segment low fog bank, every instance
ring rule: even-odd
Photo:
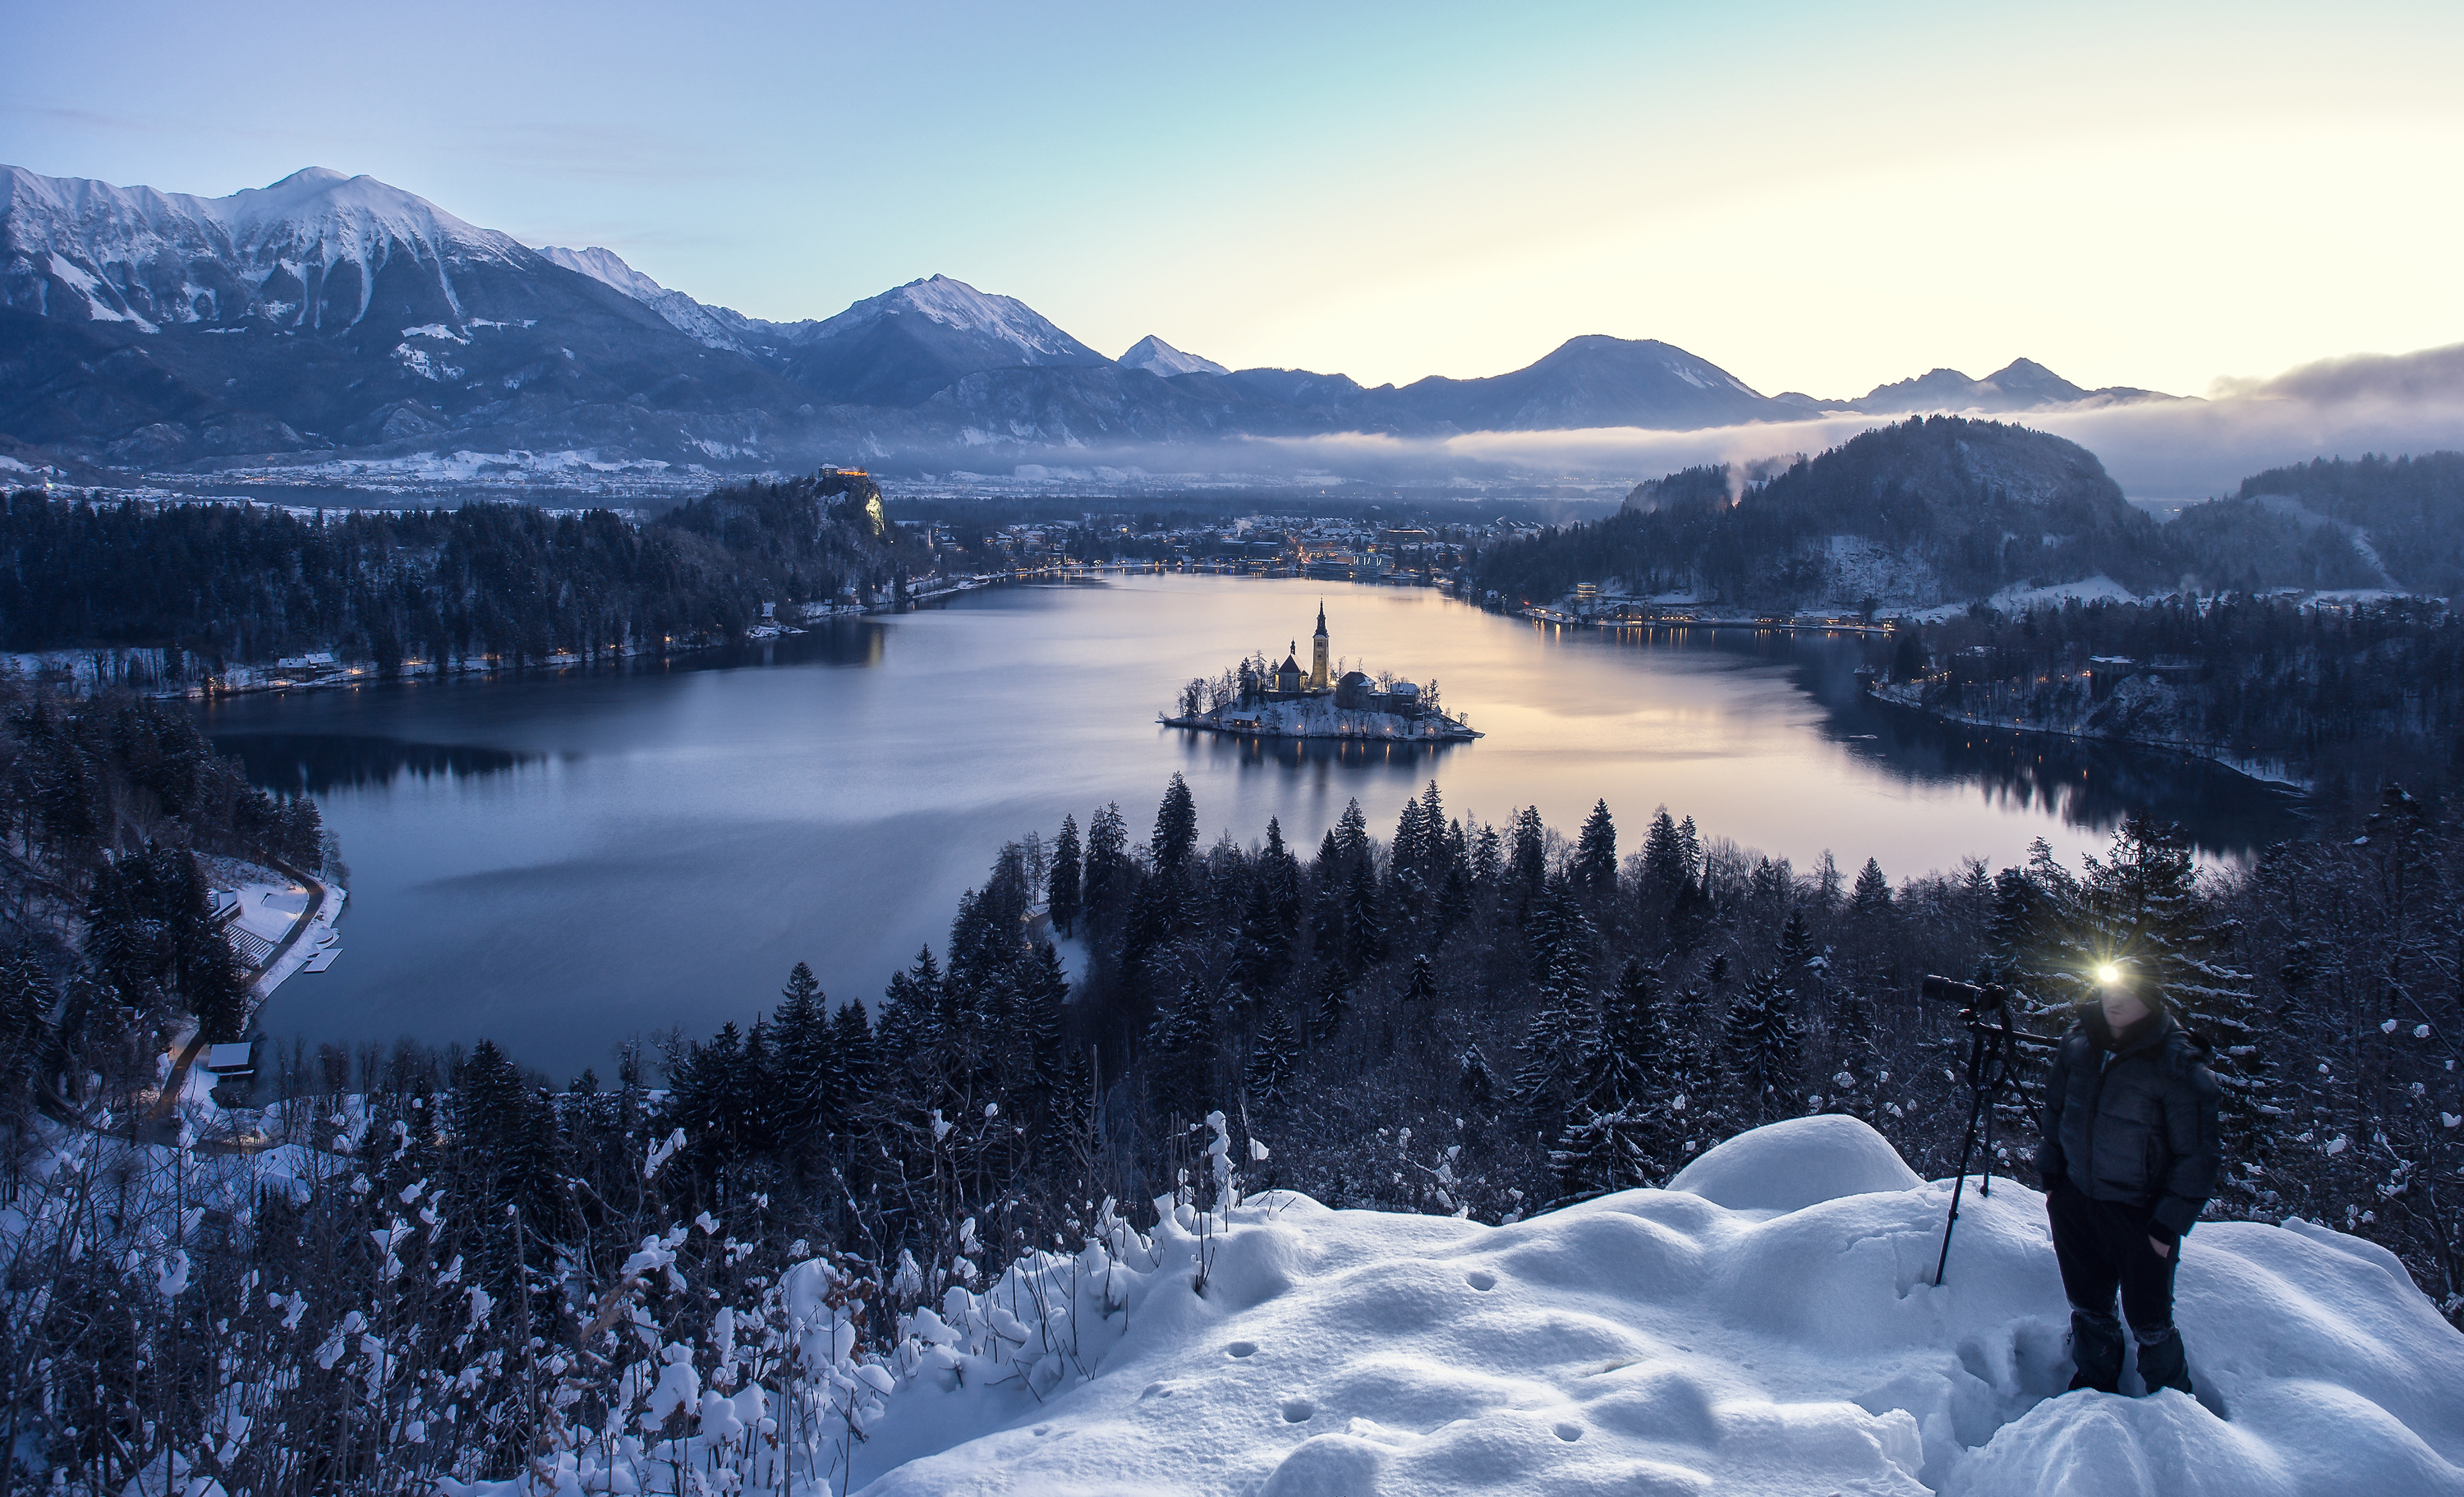
[[[2214,398],[2041,410],[1992,417],[2062,435],[2093,451],[2130,498],[2162,507],[2229,494],[2250,473],[2313,458],[2464,449],[2464,344],[2398,356],[2365,356],[2320,362],[2267,380],[2220,382]],[[1822,451],[1905,416],[1844,414],[1795,422],[1670,431],[1626,428],[1468,433],[1442,439],[1353,433],[1240,440],[1219,445],[1145,445],[1050,451],[1014,471],[1021,475],[1126,484],[1304,486],[1315,480],[1463,489],[1467,495],[1491,487],[1632,482],[1706,462],[1746,463]]]

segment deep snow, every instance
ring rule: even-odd
[[[1089,1288],[1099,1252],[1022,1266],[979,1297],[957,1290],[897,1363],[910,1369],[856,1456],[858,1486],[873,1494],[1208,1492],[1341,1497],[1357,1493],[1810,1493],[2236,1497],[2302,1493],[2464,1494],[2464,1343],[2384,1249],[2311,1223],[2203,1222],[2185,1242],[2178,1309],[2200,1398],[2066,1395],[2065,1311],[2037,1193],[2007,1180],[1967,1193],[1945,1288],[1930,1287],[1949,1184],[1918,1182],[1879,1135],[1849,1118],[1813,1117],[1777,1124],[1722,1143],[1661,1190],[1630,1191],[1499,1227],[1447,1218],[1331,1210],[1280,1192],[1207,1219],[1183,1207],[1147,1241],[1121,1230],[1099,1294]],[[1068,1355],[1033,1355],[1074,1312]],[[1191,1288],[1201,1254],[1212,1263],[1204,1294]],[[1089,1296],[1115,1310],[1088,1326]]]

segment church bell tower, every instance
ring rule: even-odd
[[[1323,692],[1331,687],[1330,669],[1329,636],[1321,600],[1313,641],[1312,666],[1309,683],[1310,691]]]

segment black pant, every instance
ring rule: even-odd
[[[2053,1239],[2066,1295],[2073,1308],[2094,1315],[2112,1317],[2118,1288],[2124,1316],[2143,1339],[2170,1326],[2179,1244],[2161,1257],[2151,1243],[2152,1207],[2093,1200],[2063,1178],[2057,1181],[2046,1199]]]
[[[2183,1341],[2171,1323],[2174,1279],[2181,1249],[2177,1239],[2170,1252],[2159,1254],[2150,1237],[2151,1208],[2090,1199],[2066,1180],[2057,1180],[2046,1198],[2053,1237],[2072,1317],[2073,1388],[2118,1392],[2124,1349],[2122,1326],[2113,1316],[2117,1290],[2139,1350],[2139,1372],[2148,1393],[2164,1388],[2192,1392]]]

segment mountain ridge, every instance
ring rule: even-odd
[[[1151,336],[1114,361],[1020,301],[937,274],[862,298],[830,318],[776,322],[701,301],[640,273],[608,249],[530,248],[379,180],[315,166],[220,199],[50,176],[0,166],[0,436],[107,468],[166,473],[216,471],[251,458],[289,467],[341,453],[380,460],[463,449],[570,451],[581,461],[776,470],[854,451],[872,456],[1076,451],[1095,442],[1199,442],[1345,432],[1408,436],[1596,427],[1673,430],[1793,419],[1906,399],[2124,398],[2136,391],[2087,392],[2023,360],[1982,383],[1944,370],[1843,404],[1763,395],[1706,359],[1660,341],[1577,335],[1522,370],[1366,388],[1347,376],[1294,369],[1226,369]]]

